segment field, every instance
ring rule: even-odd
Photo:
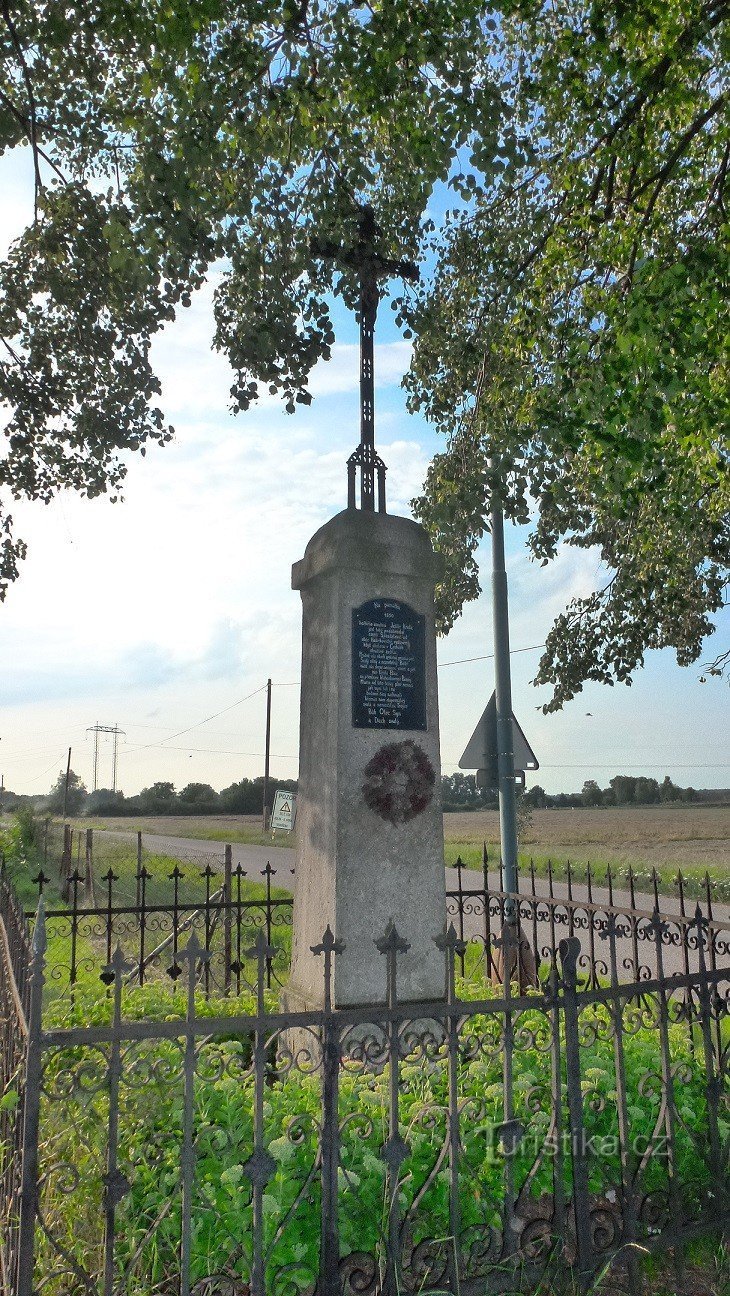
[[[568,858],[582,864],[589,862],[610,862],[626,866],[724,868],[730,876],[730,806],[669,805],[535,810],[521,837],[520,845],[523,853]],[[453,847],[497,842],[499,834],[499,819],[496,811],[448,814],[444,818],[446,841]]]
[[[549,857],[560,874],[569,860],[581,870],[590,862],[600,876],[608,863],[622,870],[630,866],[640,873],[655,867],[666,883],[681,869],[688,877],[697,879],[707,871],[720,883],[730,883],[730,806],[694,805],[678,805],[535,810],[523,828],[520,843],[522,861],[534,860],[538,872],[544,872]],[[93,827],[131,831],[138,828],[147,833],[220,841],[292,846],[292,834],[263,834],[258,816],[173,817],[137,819],[94,820]],[[496,810],[445,814],[444,823],[446,863],[453,864],[458,854],[471,868],[480,864],[482,843],[486,841],[490,859],[498,857],[499,820]]]
[[[81,818],[75,821],[79,828],[91,827],[95,829],[131,832],[140,830],[150,834],[215,841],[225,844],[236,843],[288,846],[292,844],[292,835],[284,832],[264,833],[261,827],[261,815],[235,815],[181,816],[172,816]]]

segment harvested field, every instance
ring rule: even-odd
[[[613,863],[624,866],[703,870],[730,877],[730,806],[694,805],[677,805],[534,810],[521,838],[521,854],[542,859],[571,860],[580,865]],[[214,841],[289,846],[294,843],[291,833],[262,834],[259,816],[225,816],[121,818],[80,821],[80,826],[133,831]],[[484,840],[494,850],[499,836],[499,820],[496,810],[445,814],[444,829],[449,863],[460,852],[471,860]]]
[[[667,805],[590,808],[559,808],[534,811],[520,841],[521,853],[570,859],[582,864],[587,862],[656,867],[708,868],[719,873],[724,868],[730,877],[730,806]],[[499,819],[496,811],[478,811],[444,815],[445,839],[451,845],[478,846],[483,840],[493,844],[499,839]]]

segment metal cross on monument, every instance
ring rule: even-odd
[[[316,255],[334,259],[359,271],[360,287],[359,317],[360,321],[360,444],[348,459],[348,508],[356,508],[356,471],[359,466],[361,481],[360,504],[363,511],[375,511],[375,475],[378,480],[378,512],[386,512],[385,481],[386,466],[375,450],[374,435],[374,331],[380,297],[379,282],[380,278],[399,277],[415,282],[419,276],[418,268],[406,260],[391,260],[379,255],[375,249],[375,241],[380,232],[371,206],[363,205],[360,209],[357,244],[350,250],[337,244],[317,241],[312,242],[312,250]]]

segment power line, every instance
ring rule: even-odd
[[[488,654],[474,656],[463,659],[458,659],[451,661],[437,663],[437,669],[476,662],[491,660],[495,657],[493,652]],[[514,655],[539,650],[545,647],[544,643],[540,644],[510,649],[510,655]],[[274,683],[272,687],[290,687],[299,686],[302,681],[299,680],[283,683]]]
[[[494,658],[494,652],[489,654],[446,662],[440,662],[437,664],[438,668],[454,666],[455,665],[490,660]],[[534,645],[510,650],[510,656],[545,648],[545,643],[538,645]]]
[[[262,752],[241,751],[225,749],[207,749],[191,748],[187,746],[173,747],[161,746],[160,751],[182,752],[186,752],[198,754],[216,754],[234,756],[254,757],[263,759],[266,753]],[[297,756],[278,753],[270,753],[273,758],[284,760],[294,760],[299,758]]]
[[[687,765],[682,761],[673,761],[671,757],[666,757],[661,761],[643,761],[642,765],[626,765],[621,761],[613,761],[612,765],[596,765],[591,761],[585,765],[541,765],[541,770],[615,770],[619,762],[622,770],[653,770],[663,770],[667,764],[678,770],[730,770],[730,765],[723,765],[709,761],[703,765]]]
[[[703,769],[730,769],[730,764],[718,763],[690,764],[677,762],[670,758],[666,758],[658,763],[647,760],[639,764],[625,764],[618,759],[610,764],[597,764],[591,762],[572,764],[540,762],[539,770],[558,769],[594,770],[611,770],[618,775],[625,770],[665,769],[669,767],[680,769],[698,770]],[[457,770],[461,767],[453,761],[443,761],[441,765]]]
[[[48,772],[57,766],[59,759],[62,763],[66,753],[64,752],[61,757],[54,760],[44,771],[30,779],[31,782],[36,782],[45,776]]]
[[[169,739],[162,740],[157,743],[154,742],[135,748],[128,749],[128,754],[135,751],[139,751],[154,747],[162,747],[166,742],[190,732],[195,729],[244,703],[265,690],[267,686],[264,684],[256,690],[226,707],[183,729],[169,735]]]

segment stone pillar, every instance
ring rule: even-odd
[[[335,959],[334,1002],[337,1007],[385,1001],[385,960],[373,944],[392,920],[411,947],[399,960],[398,998],[414,1002],[444,997],[444,958],[432,941],[446,926],[436,653],[433,594],[440,567],[424,528],[401,517],[349,509],[337,515],[316,533],[292,573],[292,585],[302,593],[303,625],[300,745],[292,975],[284,997],[289,1009],[322,1005],[322,960],[311,953],[329,924],[346,949]]]

